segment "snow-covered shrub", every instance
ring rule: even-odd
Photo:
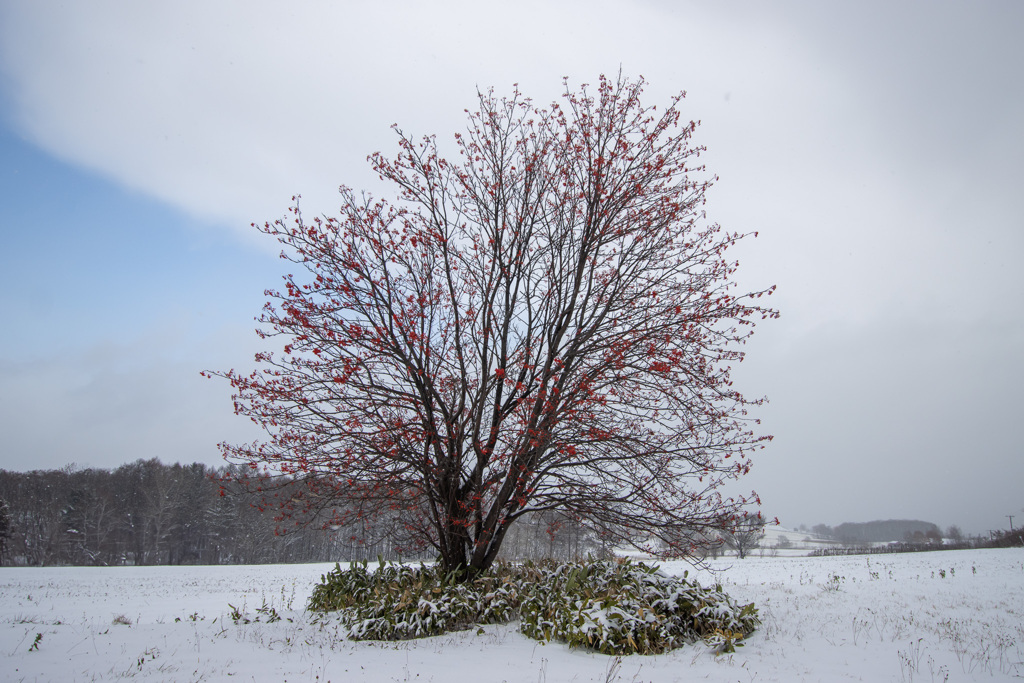
[[[592,561],[576,563],[500,564],[469,582],[459,582],[455,576],[427,566],[414,567],[383,563],[372,572],[364,562],[343,570],[339,565],[314,588],[308,609],[320,612],[338,612],[350,638],[393,640],[430,636],[483,623],[505,623],[520,617],[520,631],[538,640],[557,640],[608,654],[659,653],[702,639],[720,651],[729,651],[759,624],[755,605],[737,606],[719,587],[704,588],[684,578],[673,578],[644,563]]]
[[[339,565],[315,586],[310,599],[309,610],[321,612],[338,611],[351,639],[397,640],[429,636],[466,628],[473,624],[504,623],[515,619],[519,599],[518,592],[509,573],[498,570],[483,575],[471,582],[459,582],[453,574],[444,574],[438,569],[421,565],[414,567],[382,562],[379,568],[371,572],[365,563],[354,563],[344,571]]]
[[[537,567],[537,589],[527,591],[520,605],[521,632],[536,639],[564,641],[571,646],[586,647],[608,654],[661,653],[702,639],[720,651],[728,652],[758,625],[757,611],[753,604],[738,606],[718,587],[704,588],[682,577],[669,577],[654,567],[626,560],[621,562],[569,563]]]

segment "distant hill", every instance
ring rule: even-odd
[[[924,537],[941,538],[941,532],[936,524],[917,520],[879,520],[862,523],[843,523],[833,528],[833,537],[843,543],[881,543],[908,540],[919,533]]]

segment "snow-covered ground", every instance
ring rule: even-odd
[[[296,565],[217,567],[63,568],[0,568],[0,679],[14,681],[103,681],[127,679],[154,681],[462,681],[597,682],[738,681],[998,681],[1024,678],[1024,548],[825,558],[761,557],[719,560],[717,580],[740,602],[757,602],[764,624],[735,654],[716,656],[703,645],[688,646],[667,655],[613,658],[526,639],[513,624],[400,643],[350,642],[341,637],[335,621],[315,622],[302,609],[313,585],[332,565]],[[665,564],[667,571],[682,572],[686,564]],[[232,620],[233,607],[251,623]],[[704,583],[716,580],[701,572]]]

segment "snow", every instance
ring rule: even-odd
[[[615,658],[531,640],[518,633],[516,624],[484,627],[437,637],[393,643],[347,641],[336,619],[316,620],[302,609],[313,585],[333,564],[220,567],[0,568],[0,649],[5,657],[0,678],[13,681],[217,681],[449,681],[454,679],[478,682],[639,681],[1004,681],[1024,678],[1024,548],[822,558],[774,557],[724,558],[714,564],[719,573],[695,572],[703,583],[719,582],[740,603],[756,602],[764,624],[733,654],[715,656],[706,645],[688,646],[665,655]],[[695,571],[682,562],[662,565],[669,572]],[[251,623],[232,620],[233,607]]]

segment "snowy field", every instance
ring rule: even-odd
[[[773,681],[995,681],[1024,679],[1024,548],[829,558],[758,557],[717,561],[718,579],[738,602],[757,602],[764,624],[735,654],[716,656],[700,643],[666,655],[614,658],[532,641],[518,633],[515,624],[397,643],[346,642],[332,619],[318,624],[302,611],[312,586],[331,565],[294,565],[219,567],[61,568],[0,568],[0,679],[7,681],[335,681],[403,681],[658,682],[703,680],[747,683]],[[688,566],[670,563],[664,569],[680,573]]]

